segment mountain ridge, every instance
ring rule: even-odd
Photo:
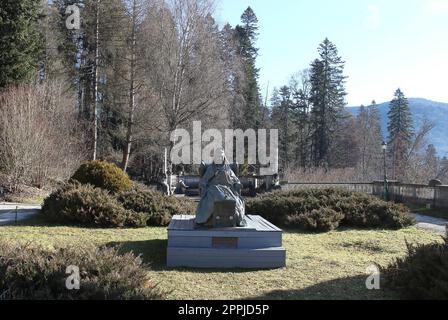
[[[441,156],[448,156],[448,103],[438,102],[423,98],[408,98],[410,109],[413,117],[416,131],[418,129],[425,118],[429,120],[435,124],[435,128],[429,133],[427,140],[428,144],[434,144],[440,157]],[[381,115],[381,124],[383,135],[386,139],[387,136],[388,112],[390,108],[390,101],[388,102],[378,103],[377,105]],[[346,107],[348,112],[355,116],[359,114],[360,106],[357,107],[353,106]]]

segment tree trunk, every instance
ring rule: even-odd
[[[136,57],[136,31],[137,15],[136,0],[134,0],[133,3],[132,32],[131,63],[130,70],[129,105],[129,109],[128,118],[126,139],[125,146],[123,150],[122,169],[126,172],[128,167],[131,153],[132,144],[133,136],[133,128],[135,113],[135,79]]]
[[[98,137],[98,76],[99,54],[99,6],[100,0],[96,0],[96,14],[95,49],[94,75],[94,88],[93,97],[94,101],[93,114],[93,155],[92,157],[94,161],[97,159]]]

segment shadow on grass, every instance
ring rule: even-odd
[[[154,239],[156,240],[138,241],[116,242],[107,243],[106,246],[117,247],[120,254],[123,254],[131,252],[136,256],[141,255],[141,258],[144,263],[149,265],[150,268],[155,271],[173,271],[177,272],[200,273],[249,273],[257,271],[261,269],[217,269],[197,268],[171,268],[167,267],[167,249],[168,241],[166,240]],[[267,270],[263,269],[263,272]]]
[[[12,223],[7,226],[12,227],[47,227],[49,228],[66,227],[84,229],[98,229],[98,227],[90,226],[84,226],[80,224],[79,225],[71,223],[65,223],[67,224],[51,221],[44,215],[41,212],[27,219],[21,220],[16,223]]]
[[[388,289],[372,290],[368,290],[365,285],[366,276],[360,276],[337,279],[317,284],[306,288],[295,290],[274,290],[263,295],[250,297],[248,299],[261,300],[398,300],[399,298],[396,293]]]
[[[116,229],[117,230],[122,228],[114,227],[104,227],[92,225],[84,225],[79,223],[73,222],[69,222],[65,223],[61,222],[53,221],[49,219],[43,214],[39,213],[27,219],[21,220],[16,223],[12,223],[7,226],[15,227],[13,226],[21,227],[45,227],[52,228],[65,227],[77,229],[94,230],[112,230]],[[133,229],[131,228],[124,228],[127,229]]]
[[[142,261],[150,266],[152,270],[159,271],[166,270],[167,244],[167,240],[155,239],[156,240],[138,241],[116,242],[111,242],[106,244],[106,246],[118,248],[119,253],[123,254],[131,252],[138,256],[141,255]]]
[[[20,220],[16,223],[12,222],[7,226],[15,227],[13,226],[22,227],[50,227],[57,226],[57,225],[46,220],[42,213],[38,213],[38,214],[32,216],[26,219],[22,220]]]

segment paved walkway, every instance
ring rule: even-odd
[[[16,220],[16,207],[17,209],[17,221],[20,221],[28,219],[34,215],[40,212],[42,206],[38,205],[17,204],[11,203],[0,203],[0,226],[3,225],[14,224]]]
[[[417,227],[423,229],[433,231],[441,234],[445,234],[446,227],[448,224],[448,220],[441,219],[423,215],[418,214],[414,214],[415,217],[417,221]]]

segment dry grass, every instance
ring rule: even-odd
[[[384,266],[398,256],[402,256],[406,253],[405,239],[413,243],[427,243],[441,239],[438,235],[412,227],[398,231],[341,230],[325,234],[313,234],[290,232],[285,232],[284,245],[287,251],[287,269],[258,271],[248,270],[211,270],[169,269],[165,267],[166,251],[166,228],[126,229],[119,230],[89,229],[48,225],[37,219],[17,226],[0,227],[0,241],[12,241],[38,243],[51,247],[63,244],[78,243],[95,243],[101,245],[120,245],[123,252],[128,251],[143,255],[143,259],[153,267],[149,272],[152,278],[161,283],[162,287],[172,291],[169,299],[355,299],[393,299],[398,298],[394,293],[386,290],[370,291],[365,288],[366,269],[369,265],[376,263]]]

